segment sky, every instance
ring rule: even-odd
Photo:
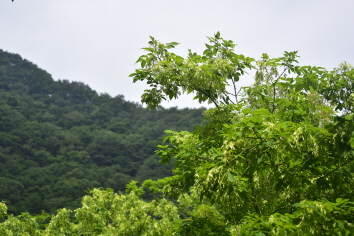
[[[238,44],[234,52],[258,59],[266,52],[272,57],[280,57],[284,51],[298,51],[300,65],[321,66],[331,70],[344,60],[354,65],[354,1],[350,0],[247,0],[132,0],[128,1],[118,0],[16,0],[0,0],[0,48],[11,53],[16,53],[50,73],[55,80],[62,79],[83,82],[99,93],[107,93],[112,96],[123,95],[127,101],[140,102],[140,96],[148,87],[144,82],[134,83],[129,76],[138,66],[135,62],[144,52],[141,48],[146,47],[150,35],[163,43],[174,42],[180,43],[174,52],[185,57],[189,48],[195,52],[202,53],[208,40],[206,36],[212,36],[219,31],[224,39],[231,40]],[[208,106],[192,100],[192,96],[184,96],[180,99],[163,103],[164,107],[178,106],[178,108]],[[252,83],[252,76],[247,76],[240,81],[240,85],[246,86]]]

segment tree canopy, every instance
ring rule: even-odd
[[[107,94],[99,94],[83,83],[64,80],[54,81],[47,72],[17,55],[0,50],[0,201],[6,201],[9,212],[17,215],[24,211],[34,214],[43,211],[54,213],[57,209],[65,207],[71,209],[79,208],[81,198],[85,195],[87,190],[97,187],[111,188],[115,191],[125,191],[125,185],[132,180],[158,179],[171,175],[172,165],[163,166],[158,164],[158,158],[154,153],[155,148],[163,139],[165,129],[192,130],[194,126],[201,123],[204,109],[183,109],[159,107],[157,111],[149,111],[136,103],[126,101],[122,95],[112,97]]]
[[[176,43],[163,44],[152,38],[146,50],[147,54],[140,57],[141,68],[131,75],[135,81],[144,80],[152,87],[144,92],[142,99],[150,108],[154,108],[164,99],[176,98],[182,93],[195,93],[195,99],[215,104],[216,108],[207,111],[204,125],[191,132],[180,132],[168,131],[166,139],[172,144],[159,146],[158,153],[163,164],[175,160],[174,175],[163,188],[164,193],[176,196],[192,190],[200,201],[206,200],[222,214],[226,216],[229,226],[233,225],[235,230],[244,224],[248,224],[255,218],[267,221],[279,215],[293,214],[300,204],[327,204],[335,202],[352,201],[353,189],[353,156],[354,139],[353,135],[354,67],[344,62],[332,71],[317,66],[298,66],[297,52],[284,52],[283,57],[271,58],[264,53],[259,61],[234,52],[235,44],[229,40],[224,40],[217,32],[209,41],[202,55],[190,52],[187,58],[183,58],[169,51]],[[251,86],[241,89],[237,83],[245,73],[254,70],[255,83]],[[351,230],[352,212],[338,218],[342,223],[343,229]],[[324,231],[328,226],[322,225]],[[320,212],[328,211],[323,208]]]
[[[332,70],[314,66],[298,66],[297,52],[285,52],[281,57],[272,58],[265,54],[258,60],[235,53],[233,41],[223,39],[218,31],[209,41],[202,55],[190,51],[186,59],[170,51],[178,44],[174,42],[164,44],[151,37],[144,54],[136,61],[142,65],[131,76],[134,81],[146,81],[150,86],[141,97],[150,109],[156,109],[163,100],[178,98],[182,93],[193,93],[198,101],[212,103],[216,107],[205,111],[203,123],[195,128],[192,132],[167,130],[165,140],[167,144],[159,145],[157,152],[163,164],[170,163],[174,165],[173,175],[155,181],[146,179],[139,188],[135,181],[127,185],[127,193],[114,195],[110,190],[92,190],[91,195],[84,197],[81,208],[74,210],[74,216],[70,216],[64,208],[50,218],[48,226],[37,226],[44,216],[15,218],[9,215],[1,225],[3,232],[13,232],[19,229],[14,226],[29,221],[39,235],[49,235],[55,228],[57,234],[84,235],[106,235],[113,233],[123,235],[314,235],[354,235],[353,171],[354,139],[353,107],[354,103],[354,68],[345,62]],[[251,86],[241,88],[238,83],[246,73],[254,73],[255,83]],[[152,202],[140,202],[139,197],[147,191],[156,196]],[[110,200],[94,201],[108,195]],[[127,199],[122,202],[118,211],[118,203],[122,199]],[[23,232],[30,232],[23,225]],[[7,206],[2,205],[4,215]],[[119,212],[127,212],[118,217]],[[128,228],[127,222],[133,222]],[[134,205],[128,204],[134,200]]]

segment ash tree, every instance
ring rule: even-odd
[[[148,53],[139,57],[138,62],[142,67],[130,75],[134,81],[144,81],[151,86],[143,93],[141,101],[151,109],[156,109],[163,100],[177,99],[181,94],[194,94],[194,99],[216,105],[204,113],[204,123],[192,132],[178,132],[167,130],[166,145],[159,145],[158,153],[162,163],[175,163],[174,175],[165,179],[165,183],[161,189],[165,195],[179,197],[187,195],[201,204],[213,208],[216,213],[211,215],[221,223],[227,233],[238,235],[263,235],[268,234],[287,235],[321,235],[334,233],[340,235],[348,235],[353,233],[353,187],[354,126],[353,117],[354,95],[354,67],[344,62],[331,71],[315,66],[298,66],[297,52],[284,52],[283,56],[274,59],[264,53],[259,61],[234,52],[235,45],[232,41],[223,39],[218,31],[209,41],[202,55],[190,51],[186,59],[170,51],[179,43],[162,44],[151,36],[148,47],[143,49]],[[210,219],[198,209],[189,211],[190,218],[185,219],[180,228],[184,232],[197,232],[204,228],[202,221],[206,222]],[[252,86],[241,88],[239,82],[247,73],[253,73],[255,81]]]

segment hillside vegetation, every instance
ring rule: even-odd
[[[126,101],[122,95],[112,97],[107,94],[99,94],[83,83],[64,80],[54,81],[50,74],[17,55],[0,50],[0,200],[6,202],[10,213],[18,214],[22,212],[39,213],[43,210],[52,213],[57,209],[65,207],[74,208],[79,206],[82,196],[95,187],[111,188],[117,191],[125,191],[125,185],[132,180],[156,179],[171,175],[171,165],[161,166],[154,154],[156,147],[163,140],[165,129],[192,130],[194,126],[201,123],[204,109],[179,109],[173,108],[165,109],[160,107],[155,111],[149,111],[138,104]]]

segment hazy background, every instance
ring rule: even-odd
[[[331,69],[344,61],[354,64],[354,1],[300,0],[278,0],[241,1],[211,0],[206,1],[198,0],[133,0],[127,1],[107,0],[26,0],[0,0],[0,48],[9,52],[17,53],[49,72],[56,79],[66,79],[85,83],[100,93],[109,93],[112,97],[122,93],[127,100],[138,102],[143,91],[147,86],[143,83],[133,84],[128,75],[134,72],[136,59],[145,52],[140,49],[146,46],[150,35],[165,43],[173,41],[181,43],[175,52],[185,57],[189,48],[193,51],[202,52],[207,41],[206,37],[220,31],[223,38],[233,40],[237,45],[236,52],[259,59],[262,53],[266,52],[272,57],[282,56],[283,51],[293,51],[298,50],[301,57],[299,61],[302,65],[316,65]],[[190,98],[184,98],[164,104],[164,106],[195,107],[201,106]],[[249,77],[241,82],[245,85],[253,82]]]

